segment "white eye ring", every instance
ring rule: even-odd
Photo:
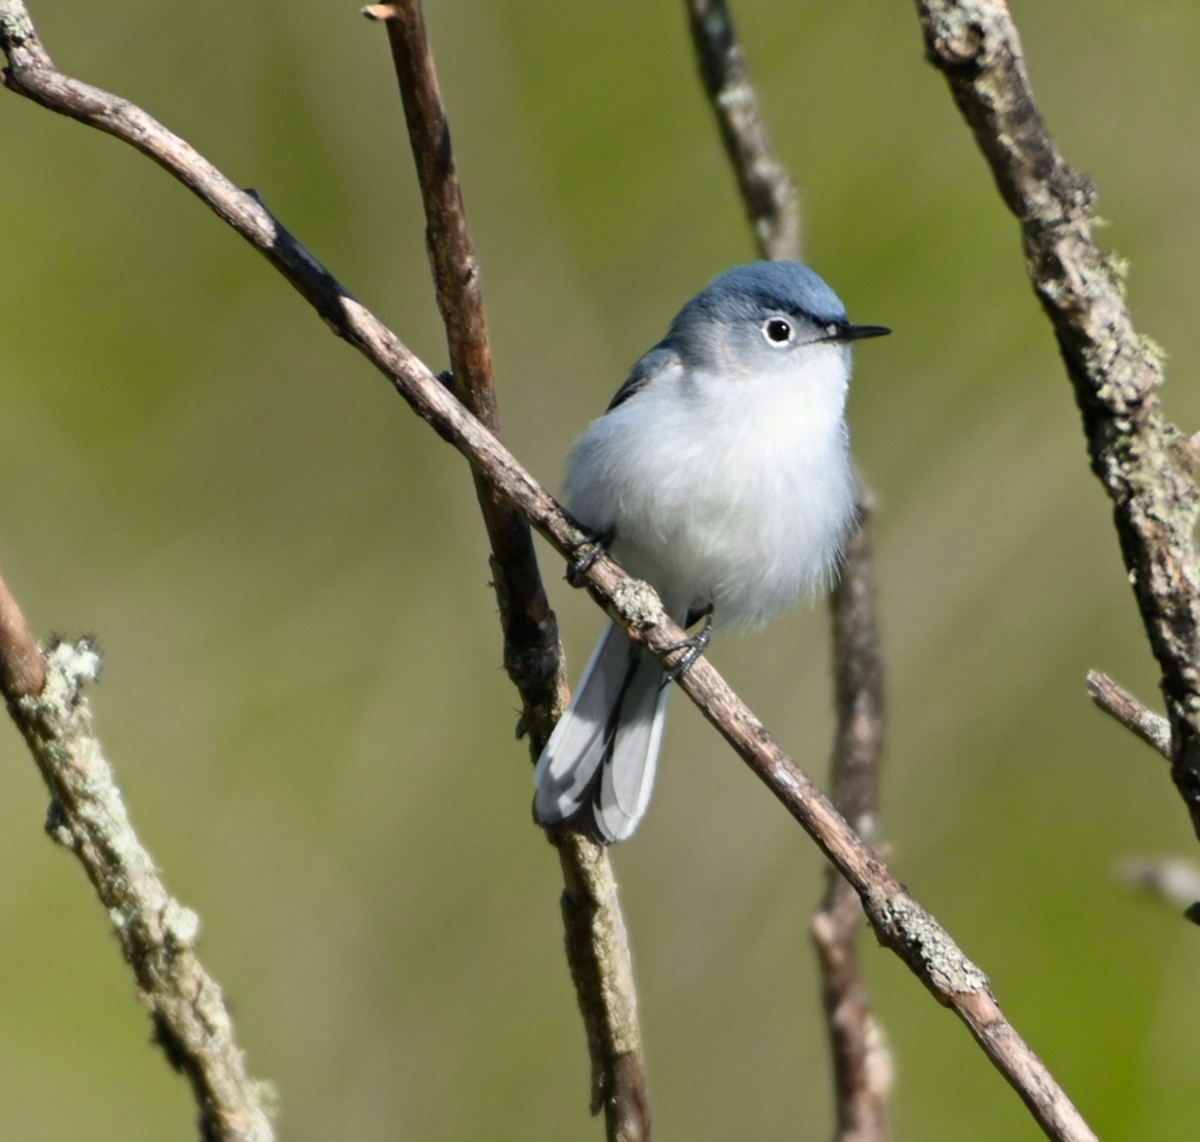
[[[768,344],[775,348],[780,348],[792,343],[795,336],[794,328],[791,322],[781,317],[776,316],[769,319],[762,325],[761,332]]]

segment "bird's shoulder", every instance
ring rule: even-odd
[[[664,341],[647,352],[633,366],[628,377],[613,397],[606,411],[611,411],[639,393],[655,382],[680,372],[682,365],[681,356],[676,348],[668,342]]]

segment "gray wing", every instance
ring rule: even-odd
[[[628,377],[614,396],[606,411],[611,411],[635,395],[653,381],[678,370],[682,363],[678,352],[669,342],[664,341],[647,352],[633,367]]]

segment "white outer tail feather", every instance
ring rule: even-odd
[[[627,640],[617,626],[610,621],[591,656],[573,698],[544,748],[535,771],[535,813],[539,822],[548,829],[579,824],[607,844],[631,837],[645,812],[653,784],[670,689],[658,661]]]

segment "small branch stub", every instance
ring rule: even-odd
[[[1107,674],[1097,671],[1090,671],[1087,676],[1087,688],[1089,696],[1096,705],[1169,760],[1172,756],[1172,741],[1170,724],[1168,719],[1151,711]]]

